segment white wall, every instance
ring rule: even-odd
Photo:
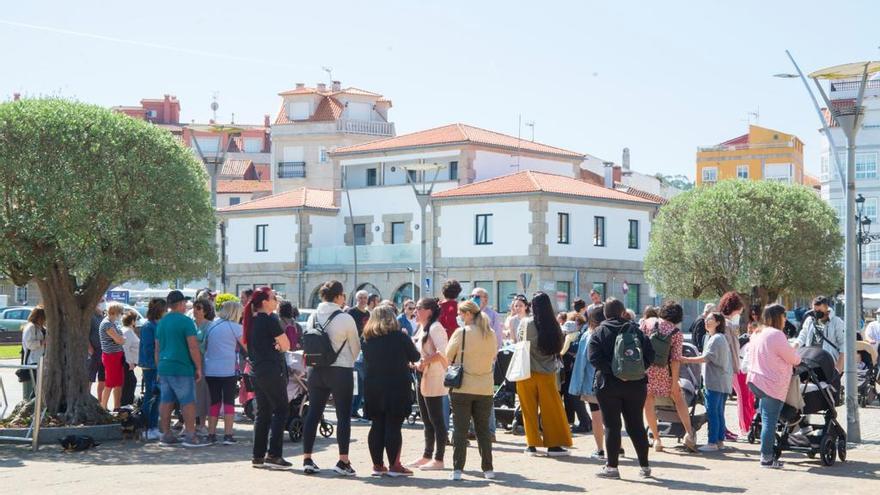
[[[228,222],[227,233],[228,244],[227,253],[229,263],[261,263],[283,262],[290,263],[294,262],[297,249],[297,232],[296,215],[263,213],[259,216],[251,217],[231,217]],[[256,226],[261,224],[267,224],[266,237],[267,252],[255,252]]]
[[[528,255],[531,238],[528,227],[532,217],[528,201],[512,201],[507,203],[461,204],[456,205],[444,204],[440,210],[440,217],[437,222],[442,230],[437,243],[444,258],[505,256],[524,256]],[[491,245],[475,245],[475,217],[479,214],[492,214]]]
[[[555,256],[642,261],[646,253],[650,226],[650,217],[647,211],[607,206],[598,206],[550,201],[548,205],[547,217],[548,229],[546,240],[549,256]],[[593,246],[594,216],[605,216],[605,247]],[[569,228],[570,244],[558,244],[558,216],[560,212],[569,214]],[[629,219],[639,220],[639,249],[629,249]]]
[[[217,208],[221,208],[230,206],[230,199],[237,196],[240,200],[239,204],[252,200],[252,193],[217,193]]]
[[[344,245],[344,215],[342,209],[334,216],[309,215],[309,220],[311,227],[310,243],[313,248],[327,247]]]
[[[473,164],[476,174],[476,181],[506,175],[524,170],[532,170],[551,173],[570,177],[574,177],[574,169],[571,161],[532,158],[523,156],[519,158],[519,170],[511,166],[517,163],[517,157],[509,154],[478,150],[475,154]]]

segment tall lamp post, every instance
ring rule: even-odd
[[[403,167],[407,174],[407,180],[412,187],[420,208],[420,221],[419,225],[420,237],[419,280],[421,287],[426,287],[425,269],[426,251],[426,226],[425,228],[427,206],[430,204],[432,191],[441,167],[438,163],[418,163],[416,164],[406,165]],[[427,297],[427,292],[421,289],[419,297]],[[426,177],[433,170],[433,174],[429,183]],[[413,294],[415,297],[415,285],[413,288]]]

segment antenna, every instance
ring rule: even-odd
[[[327,66],[322,66],[322,70],[326,72],[327,72],[329,79],[331,83],[331,85],[333,80],[332,73],[332,68]]]
[[[535,136],[534,137],[535,127],[535,121],[526,121],[524,125],[531,128],[531,141],[534,142]]]
[[[212,97],[212,102],[210,106],[211,109],[213,113],[213,122],[217,123],[217,110],[219,109],[219,105],[218,100],[219,93],[218,91],[214,91]]]
[[[752,118],[754,118],[755,124],[759,124],[760,115],[760,111],[759,106],[757,106],[755,111],[751,112],[747,112],[747,118],[745,122],[749,124],[753,123],[752,122]]]

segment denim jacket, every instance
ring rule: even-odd
[[[595,374],[595,369],[588,359],[588,352],[589,342],[592,332],[588,331],[583,333],[580,339],[578,350],[572,370],[572,374],[568,393],[575,396],[590,395],[594,395],[593,389]]]

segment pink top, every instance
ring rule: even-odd
[[[793,372],[792,368],[801,362],[801,358],[790,344],[782,331],[771,327],[763,327],[760,332],[752,334],[747,350],[749,357],[749,369],[747,377],[747,382],[753,384],[770,397],[783,401],[786,397]]]

